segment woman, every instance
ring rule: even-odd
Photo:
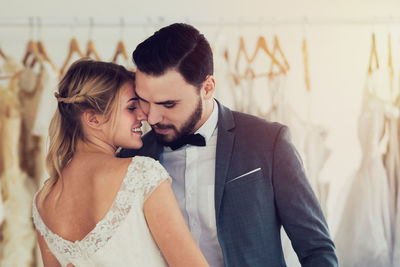
[[[209,266],[197,246],[188,229],[172,192],[169,175],[157,161],[147,157],[117,158],[115,154],[118,147],[140,148],[142,144],[141,137],[141,121],[146,118],[138,105],[134,90],[134,74],[120,66],[110,63],[82,60],[73,64],[59,84],[59,91],[56,95],[58,108],[49,127],[50,145],[46,164],[51,177],[33,199],[33,217],[45,266],[167,266]]]

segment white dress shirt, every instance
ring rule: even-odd
[[[203,147],[187,145],[174,151],[168,147],[164,147],[164,150],[160,157],[160,162],[166,169],[172,178],[172,188],[175,194],[176,198],[185,220],[194,238],[207,260],[211,267],[223,267],[224,263],[221,248],[217,237],[215,211],[214,197],[215,177],[215,167],[217,136],[218,106],[214,100],[214,107],[210,116],[204,124],[195,132],[204,136],[207,145]]]

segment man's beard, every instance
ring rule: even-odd
[[[199,96],[199,100],[197,105],[195,109],[191,115],[186,121],[183,125],[180,131],[177,130],[175,126],[171,124],[165,125],[157,123],[157,124],[151,126],[156,126],[157,128],[164,129],[172,129],[175,134],[175,135],[172,140],[167,140],[165,135],[154,133],[156,134],[156,138],[159,143],[165,146],[169,146],[172,143],[189,134],[193,133],[194,129],[194,128],[198,122],[201,118],[202,112],[202,106],[201,99]]]

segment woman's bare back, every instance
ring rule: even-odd
[[[126,174],[127,168],[131,161],[130,158],[123,159],[97,153],[93,153],[89,155],[86,152],[85,155],[76,155],[62,172],[63,178],[58,180],[45,199],[42,206],[37,208],[39,208],[39,212],[45,223],[52,231],[63,238],[70,241],[82,240],[108,212],[120,188],[122,181]]]

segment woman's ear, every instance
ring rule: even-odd
[[[213,95],[215,88],[215,80],[214,76],[210,75],[208,75],[206,79],[203,83],[202,93],[204,98],[205,99],[209,99],[213,97]]]
[[[97,113],[93,110],[87,110],[85,111],[84,112],[82,116],[83,122],[83,123],[90,127],[94,129],[101,129],[101,127],[103,123],[103,115]]]

